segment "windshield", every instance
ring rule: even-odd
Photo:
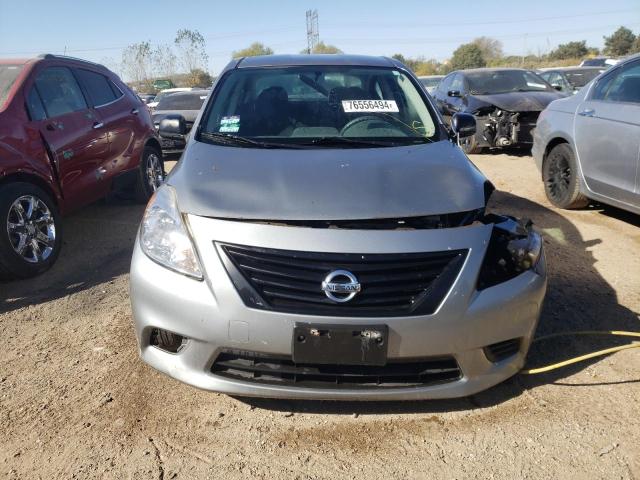
[[[536,91],[554,91],[542,78],[532,72],[520,70],[497,70],[492,71],[466,72],[465,76],[468,82],[470,92],[477,95],[494,94],[513,92]]]
[[[203,118],[199,133],[199,140],[215,142],[224,136],[226,146],[230,137],[254,141],[237,143],[233,146],[264,146],[275,141],[279,144],[325,146],[348,143],[355,147],[361,140],[361,146],[391,146],[432,141],[438,132],[435,118],[411,79],[399,70],[388,68],[329,66],[306,66],[281,68],[250,68],[233,70],[225,76]]]
[[[9,92],[15,81],[20,72],[22,71],[23,65],[0,65],[0,108],[3,108],[8,96]]]
[[[570,84],[574,87],[579,88],[584,86],[605,70],[593,69],[586,69],[582,71],[569,71],[565,73],[566,76]]]
[[[430,78],[420,78],[420,80],[426,88],[427,87],[437,87],[443,77],[432,77]]]
[[[161,97],[156,107],[156,111],[169,110],[200,110],[207,96],[208,92],[204,91],[205,92],[179,93],[167,94]]]

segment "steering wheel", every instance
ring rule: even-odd
[[[400,129],[406,133],[415,134],[415,131],[403,122],[400,120],[390,115],[383,117],[375,115],[365,115],[356,118],[348,122],[340,131],[340,136],[345,136],[345,133],[350,129],[364,122],[373,121],[381,121],[390,125],[400,127]]]

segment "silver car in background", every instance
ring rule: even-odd
[[[578,208],[586,206],[591,199],[640,214],[640,55],[636,55],[606,71],[572,97],[554,101],[543,111],[537,122],[532,153],[541,172],[546,194],[551,203],[561,208]]]
[[[199,388],[241,396],[349,400],[401,400],[465,396],[489,388],[520,371],[536,328],[546,288],[546,270],[541,238],[528,223],[484,211],[493,187],[457,146],[456,137],[474,134],[476,121],[468,114],[455,115],[448,131],[416,77],[397,61],[388,58],[336,55],[271,56],[236,59],[225,69],[193,127],[182,158],[147,207],[136,242],[131,267],[131,300],[141,358],[156,369]],[[180,133],[180,121],[161,120],[159,133]]]

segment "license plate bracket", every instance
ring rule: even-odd
[[[300,364],[353,365],[365,365],[382,366],[386,364],[387,359],[388,325],[336,325],[301,323],[295,323],[292,343],[293,361]]]

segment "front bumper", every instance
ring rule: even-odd
[[[142,359],[155,368],[179,380],[200,388],[234,395],[284,398],[350,400],[410,400],[467,396],[495,385],[517,373],[523,366],[527,351],[534,334],[546,288],[544,256],[539,261],[537,272],[528,271],[511,280],[479,292],[474,288],[491,233],[492,225],[476,225],[454,229],[402,231],[363,231],[288,227],[216,220],[189,216],[189,221],[205,273],[205,281],[197,281],[173,272],[155,263],[144,254],[136,242],[131,268],[131,294],[134,322]],[[283,313],[248,308],[242,301],[231,281],[214,246],[214,240],[262,247],[295,250],[351,253],[397,253],[469,249],[469,254],[456,280],[439,308],[431,315],[386,318],[332,317]],[[211,367],[222,350],[231,349],[283,356],[291,355],[293,330],[295,322],[389,325],[388,354],[390,360],[445,356],[454,356],[463,375],[457,380],[434,385],[386,388],[318,388],[263,384],[226,378],[211,373]],[[150,344],[151,331],[156,328],[164,329],[189,338],[186,346],[175,355]],[[514,338],[522,338],[520,352],[495,364],[488,360],[483,350],[485,346]]]

